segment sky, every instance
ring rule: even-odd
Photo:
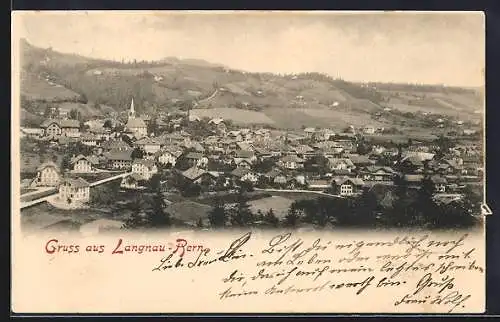
[[[45,48],[50,47],[57,51],[113,60],[155,60],[173,56],[180,58],[196,58],[246,71],[283,73],[320,72],[352,81],[366,81],[442,84],[450,86],[483,86],[485,58],[484,16],[478,12],[473,13],[359,12],[183,12],[95,12],[30,12],[21,14],[14,19],[13,34],[25,38],[33,45]]]

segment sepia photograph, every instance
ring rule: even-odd
[[[13,92],[14,146],[13,188],[18,187],[13,205],[20,236],[56,236],[51,241],[43,240],[36,251],[71,252],[71,246],[61,246],[61,236],[104,238],[112,236],[156,236],[164,230],[173,235],[216,236],[252,231],[234,242],[241,246],[251,237],[289,232],[271,240],[271,248],[297,234],[317,236],[338,232],[346,240],[396,231],[479,234],[478,251],[484,252],[484,218],[481,208],[485,199],[485,164],[484,15],[479,12],[247,12],[148,11],[46,12],[17,12],[14,20],[13,77],[17,85]],[[218,289],[218,300],[240,297],[240,302],[261,291],[241,291]],[[390,305],[396,311],[404,304],[416,304],[417,310],[432,310],[411,297],[415,292]],[[188,249],[186,240],[173,238],[176,251]],[[453,308],[460,308],[468,297],[455,295]],[[155,267],[164,271],[172,256],[165,256]],[[485,271],[478,262],[467,263],[468,270]],[[448,264],[428,262],[437,269],[452,270]],[[394,246],[411,237],[391,237]],[[433,286],[430,276],[416,285]],[[377,271],[397,265],[394,258]],[[279,282],[264,294],[278,293]],[[192,247],[205,255],[203,243]],[[344,262],[357,262],[364,252]],[[426,247],[444,246],[431,240]],[[122,243],[113,242],[114,255]],[[380,281],[377,287],[390,283],[387,278]],[[367,310],[378,310],[371,304],[364,304]],[[368,286],[375,277],[358,284]],[[238,279],[237,269],[228,279]],[[461,247],[465,236],[454,243]],[[158,304],[150,302],[147,310]],[[446,300],[436,299],[434,305]]]
[[[268,19],[269,14],[127,15],[97,15],[31,14],[21,18],[26,34],[20,41],[20,101],[21,217],[23,229],[137,229],[175,227],[182,229],[212,229],[238,227],[321,229],[332,227],[401,227],[410,226],[436,228],[471,227],[478,223],[483,195],[483,84],[481,40],[467,28],[479,19],[462,14],[380,15],[282,14]],[[395,48],[410,44],[404,54]],[[339,39],[328,39],[323,31]],[[277,36],[268,31],[279,30]]]

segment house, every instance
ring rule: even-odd
[[[97,146],[100,139],[100,138],[95,135],[89,133],[85,133],[80,136],[80,142],[85,145],[88,146]]]
[[[140,139],[133,144],[142,150],[147,154],[154,154],[160,150],[161,146],[162,140],[161,140],[157,138],[151,138],[147,137]]]
[[[91,127],[89,130],[89,132],[95,135],[98,139],[99,140],[109,140],[111,137],[111,130],[112,129],[101,126],[96,126],[98,127]]]
[[[178,158],[182,155],[183,152],[181,148],[177,149],[173,147],[169,147],[171,148],[166,148],[159,151],[155,154],[159,163],[162,165],[171,167],[172,168],[174,167],[176,163]]]
[[[438,193],[445,193],[446,191],[446,186],[447,182],[446,178],[439,176],[432,176],[430,179],[434,185],[435,192]]]
[[[319,141],[326,141],[330,140],[331,137],[335,136],[335,134],[332,130],[328,129],[322,129],[318,131],[315,132],[313,136],[314,140]]]
[[[371,165],[365,167],[361,169],[359,173],[363,180],[368,181],[392,182],[396,173],[392,168],[384,166],[379,166]]]
[[[44,132],[43,129],[37,128],[23,128],[23,127],[19,130],[21,131],[21,135],[24,136],[32,138],[38,138],[42,137]]]
[[[299,145],[292,148],[299,157],[303,158],[307,158],[311,157],[315,155],[315,150],[311,147],[307,145]]]
[[[335,171],[340,171],[351,172],[356,168],[354,164],[350,159],[346,158],[328,158],[328,166],[330,170]]]
[[[69,203],[78,202],[86,202],[90,201],[90,184],[86,181],[81,178],[74,179],[68,178],[62,181],[59,187],[59,200],[65,201]]]
[[[204,153],[205,149],[202,144],[196,141],[188,140],[182,145],[187,149],[192,149],[196,152]]]
[[[330,187],[331,186],[331,182],[327,180],[323,180],[317,179],[319,180],[308,180],[307,183],[308,189],[313,190],[324,190]]]
[[[255,148],[255,153],[257,157],[259,160],[263,160],[268,159],[272,157],[272,153],[268,149],[260,147],[256,147],[258,148]]]
[[[226,124],[225,124],[223,119],[221,118],[214,118],[209,121],[208,124],[215,126],[217,132],[221,133],[225,133],[227,129]]]
[[[41,125],[41,127],[44,131],[44,135],[47,136],[57,137],[62,135],[71,137],[75,135],[75,134],[79,134],[80,124],[78,120],[66,119],[59,120],[55,119],[49,119],[44,121]]]
[[[410,172],[416,174],[423,173],[424,169],[424,163],[420,157],[416,156],[410,156],[403,159],[400,164],[405,170],[405,172]]]
[[[145,180],[145,178],[141,175],[137,173],[131,173],[131,174],[123,178],[120,184],[120,187],[126,189],[140,189],[145,188],[141,185]]]
[[[73,166],[73,171],[77,173],[90,173],[95,171],[95,166],[99,164],[99,159],[95,156],[85,156],[81,154],[71,159],[71,163]]]
[[[236,179],[240,181],[248,182],[252,183],[256,183],[258,179],[258,176],[249,169],[245,168],[237,168],[231,172],[231,175]]]
[[[182,172],[182,175],[191,182],[199,184],[215,184],[218,177],[218,173],[214,172],[207,171],[194,166]]]
[[[298,157],[297,155],[291,154],[292,155],[287,155],[280,158],[278,162],[278,165],[283,168],[291,170],[300,169],[304,167],[304,160]]]
[[[203,153],[195,152],[189,152],[185,157],[188,161],[191,166],[195,166],[200,168],[202,167],[206,167],[208,163],[208,159]]]
[[[333,191],[336,194],[343,196],[350,196],[357,193],[361,192],[362,188],[363,188],[364,184],[363,180],[359,178],[337,178],[332,181],[332,185]]]
[[[234,155],[233,162],[234,164],[239,165],[243,162],[245,163],[241,166],[247,166],[245,165],[251,166],[257,159],[253,151],[247,150],[238,150],[231,153]]]
[[[46,162],[42,164],[37,168],[37,173],[36,177],[33,182],[33,186],[51,186],[55,187],[59,184],[61,176],[60,177],[59,167],[53,162]]]
[[[417,186],[419,187],[421,183],[424,178],[424,176],[419,174],[407,174],[403,176],[403,181],[404,181],[410,186]]]
[[[132,164],[132,173],[136,173],[140,175],[145,179],[143,180],[149,180],[154,174],[158,173],[158,169],[154,161],[150,160],[140,159],[135,159],[133,163]]]
[[[312,138],[315,133],[316,133],[316,129],[312,127],[308,127],[304,129],[304,132],[308,138]]]
[[[122,140],[118,139],[114,139],[112,140],[104,141],[101,145],[101,147],[104,151],[108,152],[112,150],[119,151],[126,151],[131,149],[131,148],[127,143]]]
[[[363,129],[363,133],[368,135],[375,134],[376,130],[373,126],[365,126]]]
[[[108,166],[113,169],[128,169],[131,167],[132,163],[132,151],[134,151],[130,149],[128,150],[113,150],[104,154],[105,157],[108,161]]]
[[[273,184],[279,187],[285,187],[288,181],[288,179],[285,175],[281,174],[278,175],[273,178],[275,179],[272,179]]]
[[[354,164],[355,167],[360,167],[372,165],[375,163],[374,161],[370,159],[368,155],[350,154],[346,157]]]

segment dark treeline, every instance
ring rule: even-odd
[[[400,181],[390,193],[386,193],[381,196],[372,189],[365,189],[360,195],[346,198],[338,198],[322,197],[314,199],[295,200],[289,208],[285,217],[278,218],[272,208],[266,212],[259,211],[255,212],[251,211],[249,204],[251,198],[242,190],[237,193],[230,204],[225,204],[225,200],[218,198],[214,199],[213,207],[208,216],[208,226],[214,228],[232,227],[291,228],[297,228],[309,225],[319,229],[325,229],[331,227],[356,228],[392,228],[455,229],[472,227],[479,223],[481,197],[468,188],[464,192],[463,198],[449,203],[438,203],[433,199],[434,192],[433,183],[425,179],[420,189],[413,188]],[[161,208],[154,199],[148,205],[147,210],[142,210],[140,206],[128,222],[127,227],[134,228],[133,222],[138,216],[142,218],[142,223],[140,227],[155,226],[154,222],[148,223],[148,212],[161,213]],[[201,219],[198,226],[203,226]]]

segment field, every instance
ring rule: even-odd
[[[277,217],[281,219],[285,217],[287,213],[290,206],[295,200],[279,196],[270,196],[272,197],[264,198],[260,199],[249,202],[251,211],[256,214],[260,210],[265,215],[271,208]]]
[[[321,109],[314,109],[303,109],[300,111],[318,119],[328,122],[331,128],[339,129],[339,130],[343,129],[347,126],[352,125],[355,127],[363,127],[368,125],[376,127],[382,127],[385,125],[383,123],[373,120],[369,114],[361,114],[346,110],[329,109],[325,108]]]
[[[191,114],[197,116],[201,118],[205,117],[212,118],[220,118],[233,120],[232,121],[237,124],[266,124],[271,125],[275,123],[274,121],[265,114],[261,112],[232,108],[212,108],[210,109],[195,109],[191,110]]]
[[[34,100],[49,100],[53,101],[76,100],[81,97],[80,95],[58,84],[52,83],[51,85],[48,80],[38,78],[37,76],[30,73],[22,73],[21,78],[21,95],[23,95],[29,99]]]
[[[377,84],[369,88],[364,84],[349,82],[318,73],[305,73],[293,76],[268,73],[251,73],[233,70],[205,61],[170,58],[154,62],[143,62],[125,63],[96,60],[75,55],[64,54],[35,47],[23,41],[23,73],[22,92],[31,100],[43,99],[50,103],[66,102],[60,106],[67,111],[76,108],[86,117],[127,109],[133,96],[138,113],[151,112],[154,106],[169,111],[176,108],[176,103],[199,104],[192,113],[201,117],[221,117],[242,125],[252,124],[271,125],[276,128],[295,129],[306,127],[326,127],[340,130],[351,124],[359,128],[369,125],[377,127],[422,127],[410,116],[394,113],[385,113],[377,122],[370,117],[375,113],[383,111],[383,107],[392,107],[403,112],[425,111],[460,118],[465,121],[480,118],[481,114],[476,113],[482,107],[481,96],[471,90],[401,84]],[[67,103],[86,98],[90,104]],[[94,102],[109,106],[99,109],[94,108]],[[47,78],[58,80],[48,82]],[[244,106],[250,109],[239,109]]]

